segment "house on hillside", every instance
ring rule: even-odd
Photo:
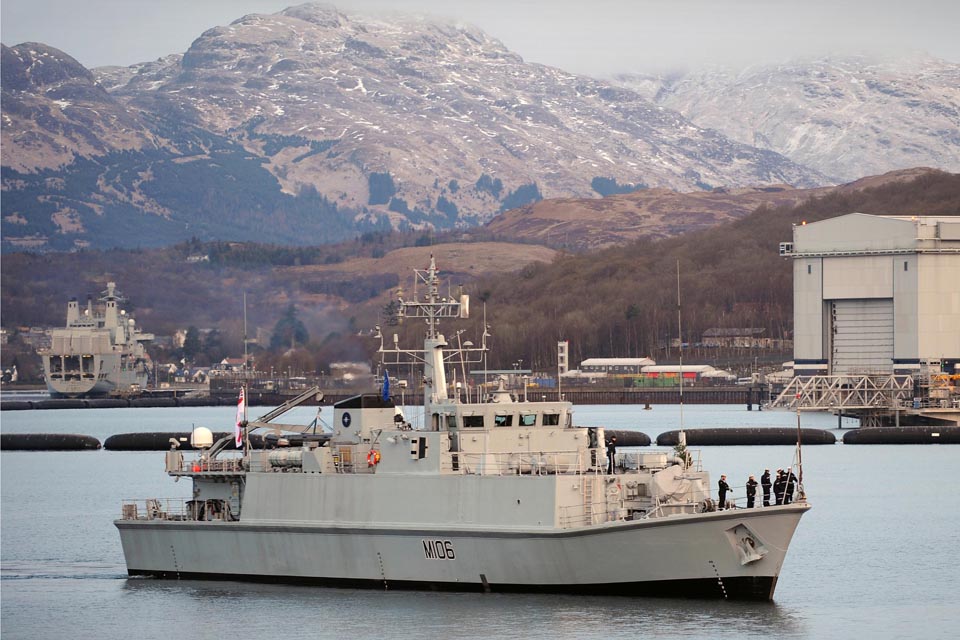
[[[212,368],[218,372],[238,372],[243,370],[247,367],[244,358],[230,358],[228,357],[223,359]]]

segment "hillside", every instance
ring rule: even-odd
[[[240,344],[243,292],[247,293],[251,334],[272,328],[289,304],[295,304],[312,336],[319,338],[347,330],[349,325],[369,328],[378,322],[379,307],[387,302],[398,285],[405,284],[415,268],[426,268],[432,254],[440,261],[445,278],[455,278],[454,285],[469,285],[481,277],[516,271],[536,261],[550,262],[557,254],[549,248],[501,243],[463,243],[386,249],[381,258],[339,258],[341,254],[381,253],[380,244],[362,242],[316,251],[291,251],[285,248],[259,245],[185,243],[168,249],[88,251],[59,255],[53,262],[44,254],[16,253],[2,255],[2,325],[6,328],[35,325],[59,326],[64,322],[67,299],[101,292],[108,280],[114,280],[130,301],[124,307],[135,313],[142,328],[166,336],[189,325],[219,328]]]
[[[792,330],[792,272],[790,262],[778,256],[778,242],[792,240],[791,225],[854,212],[908,215],[960,215],[960,174],[934,172],[906,181],[895,181],[861,190],[839,190],[796,206],[764,207],[737,221],[659,241],[643,239],[617,247],[581,254],[562,254],[551,263],[530,265],[517,274],[487,278],[475,285],[489,303],[489,320],[495,327],[497,357],[500,364],[521,357],[535,368],[551,368],[556,359],[556,340],[571,340],[571,362],[591,356],[647,356],[663,361],[671,355],[665,345],[677,334],[676,295],[677,261],[681,270],[684,336],[692,344],[709,327],[763,327],[771,338],[790,337]],[[709,358],[705,351],[690,357]]]
[[[796,205],[809,199],[823,197],[835,192],[846,193],[897,182],[909,181],[935,170],[916,168],[863,178],[841,186],[806,189],[795,189],[787,185],[738,189],[719,189],[683,193],[662,189],[648,189],[597,199],[550,199],[506,212],[470,234],[475,237],[520,240],[575,251],[592,250],[627,243],[641,238],[658,239],[676,236],[691,231],[700,230],[742,218],[760,207],[783,207]]]

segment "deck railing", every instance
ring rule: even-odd
[[[121,506],[121,520],[188,520],[189,511],[187,507],[188,497],[176,498],[124,499]]]
[[[235,474],[245,471],[244,458],[236,456],[210,459],[199,456],[185,459],[182,453],[178,451],[168,451],[166,458],[166,473],[177,474],[208,473],[226,473]]]
[[[226,504],[221,500],[210,500],[204,501],[192,500],[188,497],[173,498],[126,499],[122,501],[120,520],[207,521],[230,521],[234,519],[230,514]]]

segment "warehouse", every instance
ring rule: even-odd
[[[960,359],[960,219],[947,217],[878,216],[854,213],[793,228],[793,243],[781,243],[780,254],[794,259],[794,352],[797,376],[912,373],[920,370],[953,372]]]

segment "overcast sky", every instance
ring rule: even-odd
[[[432,15],[474,24],[529,61],[552,65],[573,72],[600,76],[629,71],[658,72],[717,63],[736,67],[812,55],[858,53],[896,54],[920,50],[960,63],[960,0],[419,0],[342,0],[332,3],[344,12],[381,13],[386,10]],[[59,48],[89,67],[130,64],[151,60],[170,53],[181,53],[207,28],[228,23],[247,13],[272,13],[298,3],[290,0],[1,0],[0,27],[6,46],[34,40]]]

